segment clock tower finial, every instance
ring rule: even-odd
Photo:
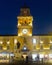
[[[24,5],[20,8],[30,8],[28,7],[26,2],[24,2]]]

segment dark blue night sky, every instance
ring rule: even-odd
[[[28,7],[30,7],[31,13],[34,18],[33,25],[34,26],[33,30],[33,34],[47,34],[51,32],[52,32],[52,0],[25,0],[27,1],[23,0],[0,0],[0,35],[9,35],[7,34],[11,35],[11,34],[13,35],[17,34],[17,16],[18,16],[20,12],[20,8],[24,5],[24,2],[26,2]]]

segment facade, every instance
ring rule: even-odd
[[[4,36],[0,36],[0,62],[11,62],[13,58],[14,59],[16,60],[17,59],[21,59],[22,55],[23,56],[25,60],[26,56],[31,56],[33,61],[36,61],[37,56],[39,56],[39,58],[40,62],[43,58],[45,62],[46,61],[52,61],[52,35],[46,35],[48,34],[43,35],[45,34],[41,35],[36,35],[32,36],[33,24],[33,17],[30,12],[30,9],[27,7],[23,7],[20,9],[20,13],[18,17],[17,15],[17,21],[18,19],[17,23],[18,22],[17,26],[18,30],[18,34],[17,32],[18,35],[13,36],[15,35],[8,36],[10,35]]]

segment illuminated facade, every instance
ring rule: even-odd
[[[0,61],[1,63],[4,58],[6,60],[3,62],[8,62],[12,59],[14,58],[15,59],[19,59],[20,58],[21,60],[21,56],[24,56],[24,58],[27,56],[31,55],[33,57],[31,58],[35,60],[35,58],[37,55],[38,53],[41,61],[41,58],[45,58],[46,56],[48,62],[48,59],[52,59],[52,36],[50,35],[36,35],[32,36],[33,24],[33,17],[30,12],[30,9],[27,7],[22,7],[20,10],[20,15],[17,17],[18,21],[17,27],[18,29],[18,33],[17,34],[19,35],[15,36],[10,35],[12,36],[7,35],[9,36],[0,36]]]

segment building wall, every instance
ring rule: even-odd
[[[24,45],[29,49],[29,52],[37,51],[41,52],[39,51],[46,52],[46,50],[49,54],[52,50],[52,36],[30,36],[24,37],[20,36],[0,36],[0,47],[2,46],[2,49],[0,48],[0,52],[13,52],[16,58],[17,57],[21,57],[21,53],[24,51],[20,51],[23,49]],[[18,50],[17,47],[17,42],[21,43],[20,44],[20,48]],[[35,39],[34,43],[33,44],[33,39]],[[7,42],[8,41],[11,43],[7,44]],[[9,49],[7,49],[7,46],[9,46]],[[16,42],[15,44],[15,40],[17,40]],[[25,37],[25,41],[24,40]],[[2,40],[2,44],[1,42]],[[40,41],[41,41],[41,42],[40,43]],[[27,51],[27,53],[28,53],[28,52]]]

